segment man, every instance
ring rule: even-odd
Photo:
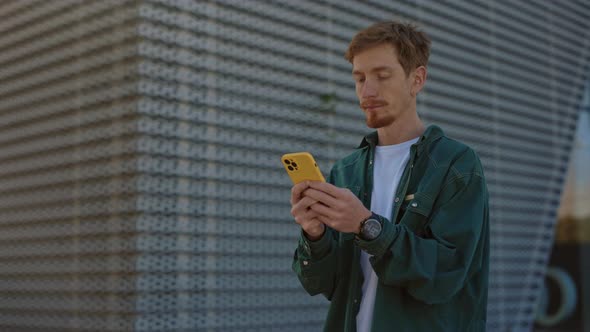
[[[425,84],[430,44],[428,37],[413,26],[394,22],[381,22],[360,31],[352,40],[345,56],[352,63],[357,95],[368,126],[377,131],[365,137],[357,150],[335,164],[326,183],[309,181],[293,186],[291,199],[292,215],[303,230],[292,266],[304,288],[312,295],[321,293],[331,301],[324,331],[378,331],[438,332],[485,331],[489,252],[488,194],[481,164],[475,152],[464,144],[446,137],[438,126],[424,127],[416,112],[416,97]]]

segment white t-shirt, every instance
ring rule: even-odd
[[[371,211],[386,218],[391,219],[394,196],[401,178],[404,169],[409,159],[410,149],[411,145],[418,141],[419,137],[396,145],[380,146],[376,146],[374,161],[373,178],[373,188],[371,202]],[[359,311],[357,315],[357,332],[369,332],[371,329],[378,278],[373,269],[369,261],[370,256],[365,251],[361,251],[361,266],[363,271],[364,279],[362,290],[362,297]]]

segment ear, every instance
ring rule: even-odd
[[[413,80],[411,88],[411,93],[413,97],[416,97],[419,91],[420,92],[421,91],[426,81],[427,75],[427,70],[425,66],[419,66],[414,70],[413,75]]]

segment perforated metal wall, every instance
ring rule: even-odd
[[[0,1],[0,330],[17,331],[318,331],[326,315],[327,301],[306,295],[289,268],[298,233],[289,213],[289,183],[278,158],[285,152],[307,150],[314,154],[325,173],[334,161],[352,151],[367,131],[355,97],[349,66],[342,55],[353,33],[375,21],[394,18],[416,21],[434,39],[428,83],[418,102],[424,121],[441,125],[449,135],[469,143],[480,153],[488,178],[492,208],[492,250],[489,319],[489,331],[529,331],[535,302],[551,244],[554,222],[576,118],[589,56],[590,6],[581,1],[549,2],[478,1],[442,3],[431,1],[249,1],[227,0],[197,1],[18,1]]]
[[[71,330],[128,331],[133,329],[136,310],[137,239],[139,234],[136,228],[137,204],[137,88],[137,4],[131,1],[0,1],[0,331],[67,331]]]

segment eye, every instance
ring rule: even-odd
[[[355,82],[360,83],[362,83],[366,80],[365,79],[364,77],[356,77],[355,80]]]

